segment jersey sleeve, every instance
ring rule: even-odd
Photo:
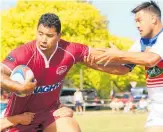
[[[152,52],[158,54],[163,60],[163,33],[161,33],[157,40],[157,41],[152,47],[150,50],[150,52]]]
[[[22,64],[22,65],[26,63],[24,63],[25,57],[25,55],[24,55],[26,51],[25,50],[22,46],[19,47],[10,52],[7,56],[2,62],[3,66],[4,65],[12,71],[15,67],[21,64]]]
[[[78,43],[74,44],[73,45],[74,51],[75,63],[80,62],[82,62],[84,60],[84,56],[88,56],[89,52],[89,47],[87,45],[81,44],[76,44]]]
[[[136,65],[134,64],[121,64],[124,66],[128,68],[130,72],[133,70]]]

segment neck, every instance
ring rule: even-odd
[[[53,48],[43,51],[42,51],[45,55],[48,60],[50,57],[53,53],[57,46],[56,44]]]
[[[155,37],[163,28],[163,25],[161,23],[155,27],[151,35],[151,38]]]
[[[48,49],[43,51],[42,49],[41,51],[39,47],[38,47],[41,52],[46,56],[46,57],[48,61],[50,57],[56,49],[58,45],[58,41],[52,48]],[[39,45],[37,43],[36,41],[36,45]]]

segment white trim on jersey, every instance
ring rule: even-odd
[[[58,43],[57,41],[56,47],[54,51],[51,55],[48,61],[45,55],[39,48],[37,44],[36,42],[36,45],[37,49],[43,58],[45,63],[45,68],[49,68],[50,62],[52,58],[56,52],[58,48]]]
[[[13,106],[11,104],[10,108],[11,110],[11,106],[12,106],[12,110],[11,114],[12,116],[15,106],[17,97],[16,95],[14,99],[13,100],[13,104],[14,102]],[[13,94],[14,94],[14,93],[13,92]]]
[[[70,54],[72,57],[74,61],[74,64],[76,60],[75,59],[75,58],[72,53],[66,50],[65,50],[62,48],[58,46],[58,48],[59,48],[64,51]]]
[[[36,50],[28,61],[26,65],[27,67],[28,65],[29,64],[36,53]]]
[[[6,110],[5,109],[5,114],[9,114],[7,113],[11,110],[9,109],[13,110],[11,112],[11,116],[12,114],[14,109],[16,98],[15,100],[16,96],[14,97],[13,95],[13,99],[10,99],[8,103],[9,104],[10,104]],[[12,107],[11,102],[14,102],[14,104],[12,108],[11,105]],[[12,94],[14,94],[13,92]]]
[[[163,84],[163,81],[157,81],[153,82],[147,82],[147,85],[158,84]]]
[[[147,78],[147,81],[157,81],[155,80],[159,81],[157,80],[163,80],[163,78],[154,78],[156,79],[152,78],[153,79]]]
[[[0,65],[3,65],[4,66],[12,72],[12,70],[6,65],[2,63],[0,63]]]
[[[163,84],[158,84],[156,85],[147,85],[147,88],[158,88],[159,87],[163,88]]]

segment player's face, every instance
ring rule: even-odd
[[[153,25],[152,16],[149,12],[141,10],[142,11],[137,12],[135,16],[136,25],[140,33],[141,37],[146,38],[150,38],[152,33]]]
[[[37,44],[39,48],[43,51],[52,50],[55,48],[57,43],[60,39],[60,34],[55,31],[57,30],[53,27],[48,27],[41,24],[38,26],[37,33]]]

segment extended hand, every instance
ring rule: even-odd
[[[90,68],[94,63],[95,65],[95,57],[90,54],[88,56],[84,56],[84,61],[83,61],[85,65],[89,66]]]
[[[33,92],[36,86],[37,82],[36,80],[34,81],[33,82],[33,77],[30,78],[30,79],[20,86],[19,91],[19,93],[29,94]]]
[[[95,61],[98,63],[104,63],[104,65],[105,67],[108,63],[113,61],[114,63],[114,59],[115,59],[120,56],[121,56],[121,51],[117,48],[115,46],[111,45],[111,48],[109,48],[105,49],[105,53],[104,53],[101,55],[95,58]],[[100,48],[99,50],[101,50]]]

